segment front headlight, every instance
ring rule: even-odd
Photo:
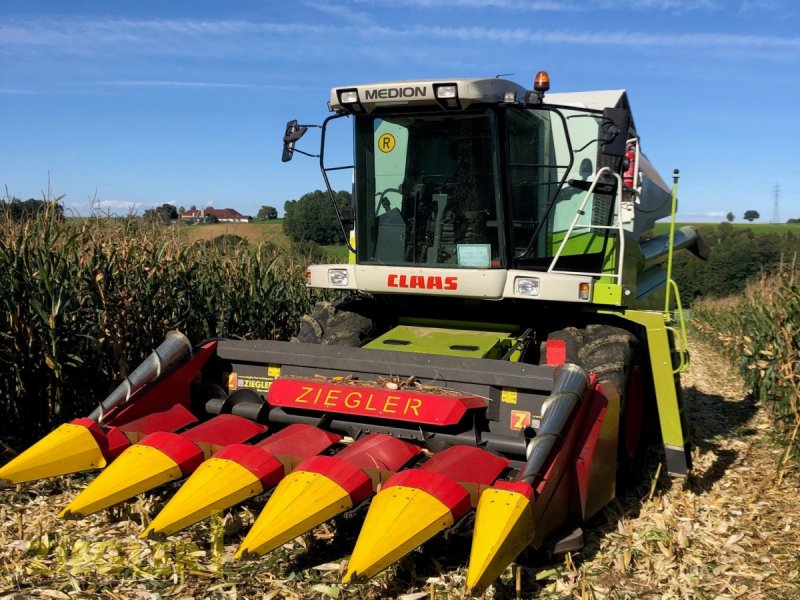
[[[331,286],[340,287],[346,287],[349,283],[349,278],[348,273],[346,269],[328,269],[328,276],[329,282]]]
[[[514,290],[516,295],[535,296],[539,296],[540,286],[539,278],[527,277],[517,277],[515,280],[515,285]]]

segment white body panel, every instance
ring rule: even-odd
[[[567,302],[589,302],[579,298],[579,284],[591,282],[591,277],[554,272],[548,273],[535,271],[491,269],[464,269],[397,267],[374,265],[328,264],[308,266],[306,282],[307,286],[318,288],[359,290],[374,293],[430,295],[487,299],[517,298],[524,300],[541,300]],[[515,294],[515,280],[519,277],[539,279],[539,293],[535,296]],[[347,284],[334,286],[330,282],[329,271],[347,272]]]

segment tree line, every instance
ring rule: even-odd
[[[791,264],[794,256],[800,257],[800,226],[796,232],[790,231],[779,233],[755,233],[749,228],[735,227],[726,221],[717,225],[700,227],[700,232],[712,250],[708,261],[703,261],[686,252],[676,252],[673,263],[673,277],[678,284],[684,306],[689,306],[694,300],[704,297],[724,297],[738,294],[744,290],[746,285],[763,274],[773,274],[779,271],[782,265]]]

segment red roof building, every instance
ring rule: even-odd
[[[203,221],[206,217],[211,216],[216,217],[220,222],[246,223],[252,221],[252,216],[243,215],[234,209],[229,208],[219,209],[209,207],[204,209],[191,209],[180,214],[180,220],[188,222],[198,222]]]

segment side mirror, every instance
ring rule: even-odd
[[[306,126],[298,125],[297,120],[292,120],[287,123],[285,133],[283,139],[283,145],[282,162],[287,162],[292,159],[296,142],[305,134],[308,128]]]
[[[340,216],[342,224],[347,231],[351,231],[355,223],[355,214],[354,210],[352,206],[340,208]]]
[[[625,152],[628,133],[630,125],[630,114],[626,109],[620,108],[605,108],[603,112],[603,122],[601,126],[601,152],[606,155],[620,157],[624,156]]]

